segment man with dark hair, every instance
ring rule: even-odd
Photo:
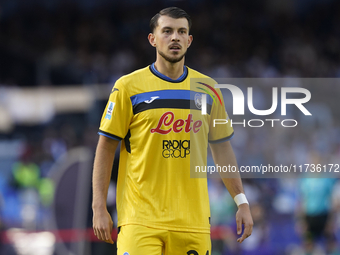
[[[153,17],[150,21],[150,29],[153,34],[155,29],[158,25],[158,19],[162,16],[167,16],[174,19],[185,18],[187,19],[188,23],[189,31],[191,28],[192,22],[190,16],[183,10],[179,8],[175,7],[170,7],[162,10]]]
[[[204,255],[211,254],[209,197],[206,178],[190,178],[191,161],[197,166],[207,165],[207,147],[209,142],[215,163],[224,166],[228,165],[238,166],[229,141],[234,134],[231,125],[213,125],[213,119],[227,119],[221,92],[212,88],[215,83],[212,79],[184,65],[184,57],[194,38],[189,33],[191,22],[189,15],[184,11],[174,6],[163,10],[152,18],[150,24],[151,32],[148,36],[149,43],[156,48],[156,62],[147,67],[122,77],[116,82],[103,115],[99,131],[100,136],[95,157],[93,177],[93,226],[95,234],[100,240],[112,243],[111,234],[113,222],[106,208],[106,199],[114,155],[117,145],[121,141],[120,159],[117,188],[118,236],[118,255],[146,254],[151,255],[172,254]],[[233,175],[232,178],[222,178],[225,185],[239,207],[236,215],[237,233],[242,234],[242,223],[245,227],[243,234],[237,241],[241,242],[251,234],[253,222],[239,175]],[[215,97],[219,99],[220,104],[210,104],[206,115],[202,115],[200,109],[200,99],[204,93],[198,88],[190,88],[190,78],[205,78],[210,84],[204,84],[215,91]],[[195,142],[195,146],[189,146]]]

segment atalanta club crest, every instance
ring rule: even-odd
[[[201,109],[202,105],[202,94],[198,93],[196,93],[194,98],[196,107],[199,109]]]

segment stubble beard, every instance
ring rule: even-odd
[[[178,62],[182,60],[186,53],[186,50],[182,55],[178,56],[169,56],[167,55],[163,52],[159,50],[158,49],[158,53],[167,61],[173,64]]]

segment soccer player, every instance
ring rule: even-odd
[[[207,182],[206,178],[190,178],[190,170],[193,164],[200,166],[206,165],[208,141],[210,146],[215,163],[221,166],[237,165],[229,140],[233,135],[233,128],[227,125],[219,125],[213,128],[213,119],[227,119],[223,99],[217,104],[207,100],[207,115],[201,114],[202,90],[190,88],[190,79],[208,77],[184,65],[185,54],[194,39],[190,34],[191,20],[186,12],[176,7],[171,7],[162,10],[151,19],[150,24],[151,32],[148,36],[149,43],[156,48],[156,61],[149,66],[122,77],[115,83],[101,121],[98,144],[95,157],[93,177],[93,226],[95,235],[101,240],[112,244],[111,234],[113,222],[106,208],[106,200],[115,150],[120,140],[121,145],[117,187],[118,239],[118,255],[134,255],[145,254],[152,255],[171,254],[206,255],[211,253],[210,226],[210,215]],[[231,178],[222,178],[225,185],[239,207],[236,214],[237,232],[241,236],[236,240],[241,243],[251,234],[253,223],[248,203],[245,197],[240,176]],[[215,90],[214,100],[222,97],[219,90]],[[205,84],[206,88],[214,86],[212,79],[210,84]],[[244,224],[244,230],[242,235],[242,224]]]

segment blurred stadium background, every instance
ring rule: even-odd
[[[184,9],[192,16],[194,41],[187,55],[186,62],[188,66],[213,77],[279,77],[313,77],[340,78],[340,2],[335,0],[260,0],[256,1],[204,0],[163,1],[147,0],[118,1],[114,0],[1,0],[0,5],[0,250],[0,255],[67,255],[115,254],[115,246],[98,242],[91,230],[91,176],[93,155],[98,138],[97,131],[101,115],[114,82],[122,75],[152,63],[156,57],[147,40],[149,19],[163,7],[176,6]],[[218,179],[209,179],[212,219],[213,254],[340,254],[337,242],[340,238],[340,184],[338,179],[278,179],[244,179],[244,186],[252,208],[255,226],[252,236],[241,245],[236,242],[234,217],[236,208],[229,194]],[[239,164],[245,165],[303,163],[321,163],[340,162],[339,87],[312,87],[312,95],[318,95],[317,112],[324,119],[309,126],[307,131],[300,128],[287,132],[281,129],[255,129],[235,128],[236,136],[232,141]],[[330,215],[327,231],[316,240],[308,241],[304,216],[309,215],[322,215]],[[118,171],[114,168],[108,199],[109,209],[115,219],[115,180]],[[258,88],[255,98],[260,102],[268,99],[266,88]]]

